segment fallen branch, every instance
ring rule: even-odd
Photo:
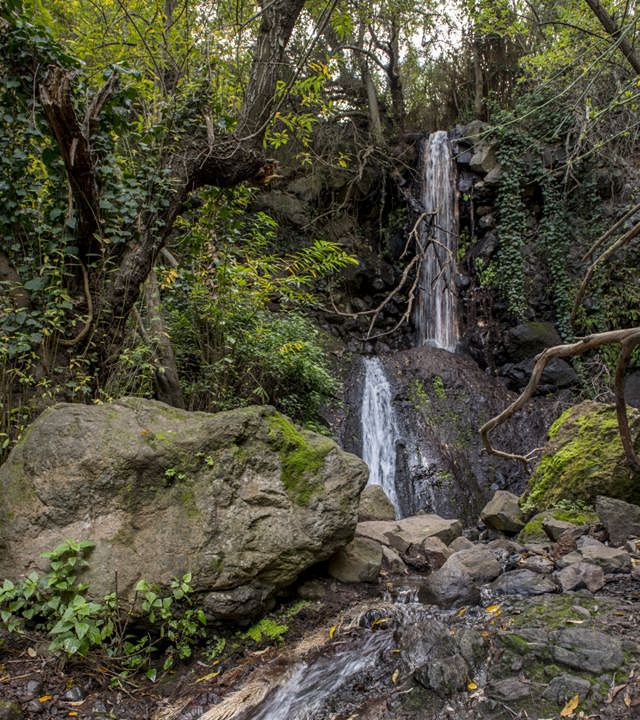
[[[640,463],[633,450],[627,418],[624,397],[624,374],[628,360],[633,349],[640,341],[640,327],[604,332],[585,337],[574,343],[550,347],[537,356],[529,382],[517,399],[498,415],[492,418],[480,428],[480,434],[484,448],[489,454],[520,461],[527,465],[533,454],[523,455],[510,453],[493,448],[489,436],[490,432],[510,418],[527,403],[537,389],[547,364],[553,359],[579,356],[588,351],[607,344],[621,342],[622,346],[616,376],[616,393],[619,428],[627,459],[633,468],[640,467]],[[626,427],[627,446],[624,439]]]

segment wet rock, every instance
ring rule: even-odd
[[[563,591],[571,591],[585,588],[592,592],[596,592],[602,588],[605,584],[603,569],[597,565],[591,563],[579,562],[568,566],[558,572],[555,576]]]
[[[574,564],[579,563],[583,561],[583,556],[578,552],[574,551],[561,556],[556,560],[556,565],[559,569],[563,569]]]
[[[21,707],[17,703],[0,699],[0,720],[21,720],[24,716]]]
[[[452,552],[438,537],[428,537],[420,545],[421,550],[424,555],[431,570],[436,570],[442,567],[449,557],[451,556]]]
[[[469,549],[459,551],[452,555],[449,561],[459,563],[466,569],[473,581],[477,582],[481,584],[495,579],[501,573],[501,566],[497,559],[493,551],[486,549],[481,546],[477,546]]]
[[[390,545],[403,553],[411,545],[421,545],[425,539],[433,537],[441,540],[446,546],[462,533],[462,525],[458,519],[446,519],[434,514],[424,514],[405,518],[397,522],[398,529],[386,533]]]
[[[519,568],[531,570],[538,573],[547,574],[551,573],[555,568],[554,562],[550,558],[538,555],[532,555],[519,562]]]
[[[356,536],[365,537],[385,545],[389,546],[389,533],[398,533],[399,527],[397,521],[368,521],[358,523],[356,527]]]
[[[612,544],[618,546],[623,544],[626,539],[640,536],[640,506],[617,499],[599,495],[596,499],[596,512],[607,531]]]
[[[542,522],[542,527],[549,538],[554,542],[558,541],[563,533],[568,530],[572,530],[575,526],[573,523],[551,517],[545,516]],[[588,528],[584,527],[584,532],[586,532]]]
[[[396,519],[395,509],[381,487],[377,485],[367,485],[360,496],[360,501],[358,511],[358,521],[384,521]]]
[[[408,573],[407,567],[401,557],[392,549],[383,545],[382,548],[382,560],[383,568],[391,574],[400,575],[404,575]]]
[[[562,341],[554,325],[548,322],[529,321],[509,329],[505,335],[504,340],[505,350],[512,362],[518,362],[535,356],[548,347],[559,345]]]
[[[469,549],[475,547],[475,544],[465,536],[461,536],[454,539],[449,545],[449,549],[454,552],[462,550]]]
[[[605,573],[610,573],[629,572],[631,569],[631,560],[628,553],[621,548],[609,547],[591,537],[583,537],[578,542],[578,550],[584,559],[601,567]]]
[[[457,653],[448,657],[435,659],[415,671],[413,676],[423,686],[434,691],[443,696],[447,696],[461,690],[465,687],[469,669],[467,664],[462,656]]]
[[[489,697],[506,702],[511,702],[527,698],[531,693],[531,688],[530,684],[516,677],[512,677],[497,681],[492,682],[488,687],[486,693]]]
[[[492,591],[497,594],[516,595],[521,595],[528,596],[556,592],[558,588],[554,581],[548,576],[526,569],[509,571],[501,576],[491,584]]]
[[[577,627],[563,629],[556,633],[551,651],[554,660],[575,669],[597,674],[617,669],[623,662],[624,658],[621,644],[619,640],[601,632]]]
[[[382,549],[379,543],[365,538],[357,537],[338,552],[329,560],[328,571],[330,576],[342,582],[350,583],[361,582],[376,582],[380,571],[382,560]]]
[[[524,518],[518,504],[518,497],[512,493],[502,490],[498,490],[490,501],[485,506],[481,512],[480,516],[483,522],[490,527],[504,532],[517,533],[525,526]]]
[[[474,153],[469,162],[469,166],[472,171],[482,174],[488,174],[498,166],[498,162],[496,156],[494,143],[481,140],[474,145]]]
[[[464,564],[453,556],[438,570],[430,574],[419,590],[419,598],[422,603],[434,604],[444,607],[458,606],[467,603],[475,603],[479,601],[480,594],[478,587],[474,584],[470,573]]]
[[[587,697],[591,688],[589,681],[579,677],[569,674],[563,674],[553,678],[543,692],[543,697],[561,706],[578,693],[581,700]]]
[[[84,697],[84,693],[82,689],[78,686],[74,686],[65,692],[62,698],[67,701],[74,702],[81,701]]]

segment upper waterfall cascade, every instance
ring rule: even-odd
[[[422,223],[421,242],[425,250],[419,271],[421,275],[415,315],[418,346],[431,345],[453,352],[458,344],[458,324],[455,282],[458,224],[455,169],[447,131],[438,131],[429,135],[423,142],[421,153],[422,176],[421,199],[425,212],[429,214],[426,221]]]
[[[369,484],[379,485],[392,503],[398,516],[399,512],[398,494],[396,487],[396,442],[399,436],[398,425],[392,403],[391,387],[386,377],[381,361],[377,357],[364,358],[365,374],[361,411],[362,447],[362,457],[369,468]]]

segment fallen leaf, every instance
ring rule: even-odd
[[[487,638],[485,637],[489,637],[490,633],[486,630],[484,630],[480,632],[480,634],[481,636]]]
[[[570,619],[566,620],[567,625],[568,624],[575,624],[577,625],[582,624],[586,621],[582,620],[573,619]]]
[[[215,672],[209,673],[195,680],[195,683],[198,683],[206,681],[214,678],[220,675],[221,671],[217,671]]]
[[[456,614],[457,617],[464,617],[467,612],[467,608],[465,607],[461,607]]]
[[[394,685],[397,683],[400,673],[399,669],[396,669],[393,673],[391,677],[391,680]]]
[[[33,658],[37,657],[37,652],[34,647],[29,647],[27,650],[27,655],[28,653],[29,657]]]
[[[469,681],[467,684],[467,689],[470,691],[474,691],[478,689],[478,685],[474,682],[473,681]]]
[[[631,705],[631,698],[629,694],[627,693],[625,693],[623,700],[624,703],[626,707],[630,707]]]
[[[337,626],[334,625],[333,627],[332,625],[329,631],[329,638],[332,639],[333,639],[337,629]]]
[[[42,695],[44,696],[40,696],[38,699],[40,703],[44,703],[52,700],[54,696],[50,695]]]
[[[386,617],[384,618],[379,618],[373,621],[372,626],[372,628],[377,626],[378,625],[387,624],[390,620],[390,618]]]
[[[625,684],[620,684],[611,689],[607,697],[606,702],[607,704],[611,704],[615,698],[619,693],[628,686]]]
[[[78,712],[74,711],[71,711],[68,713],[68,717],[78,717]]]
[[[493,613],[498,613],[500,610],[500,605],[498,604],[493,604],[491,605],[490,605],[485,608],[486,612]]]
[[[563,708],[560,713],[560,717],[569,717],[573,715],[578,706],[579,702],[579,694],[575,694],[566,704]]]

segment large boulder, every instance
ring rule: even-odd
[[[358,500],[367,475],[366,465],[325,437],[298,429],[271,407],[252,407],[213,415],[179,410],[155,401],[129,398],[99,406],[60,404],[42,413],[0,469],[0,577],[16,577],[36,567],[46,567],[40,555],[66,538],[87,539],[96,542],[85,577],[95,597],[111,591],[117,574],[119,593],[130,594],[139,578],[163,584],[189,570],[202,602],[212,618],[237,618],[261,610],[278,589],[291,584],[302,570],[329,557],[352,538],[357,519]]]
[[[549,441],[531,478],[525,508],[543,510],[553,506],[562,499],[594,503],[598,495],[604,495],[636,504],[640,503],[640,475],[632,470],[626,460],[619,434],[615,406],[589,401],[585,401],[562,414],[549,429]],[[632,436],[635,440],[636,451],[640,451],[640,411],[628,408]]]

